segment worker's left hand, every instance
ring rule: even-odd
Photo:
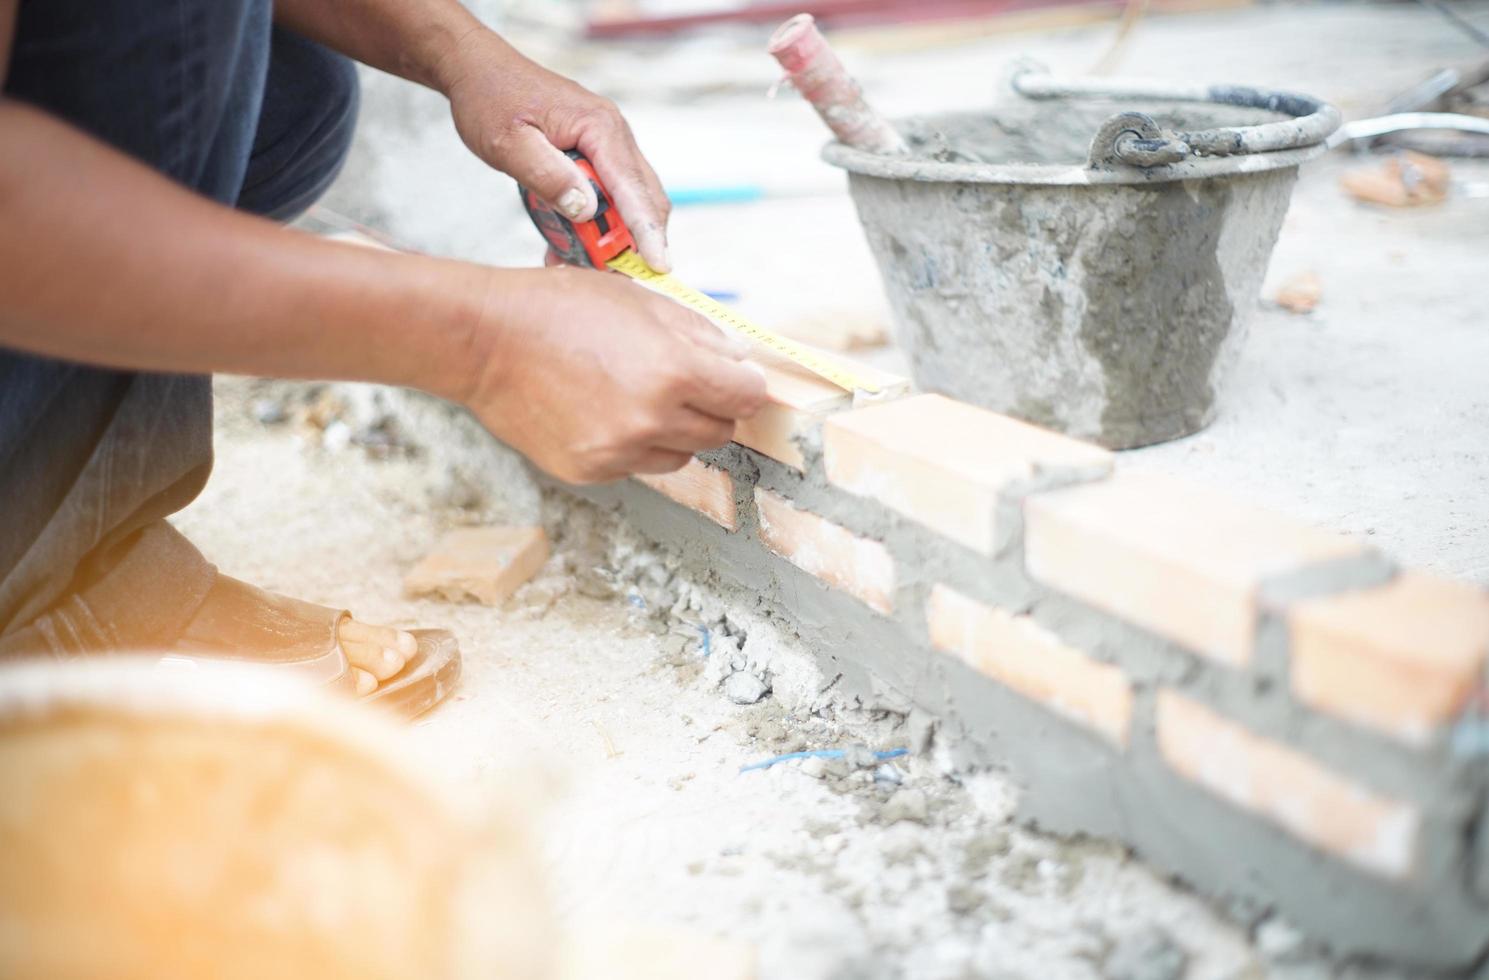
[[[641,255],[657,271],[669,271],[665,232],[671,206],[654,172],[641,153],[629,127],[614,103],[527,59],[490,31],[476,31],[464,38],[452,53],[445,90],[450,100],[456,127],[467,146],[479,157],[531,189],[572,220],[590,220],[598,206],[593,187],[563,150],[577,148],[589,159],[631,231]]]

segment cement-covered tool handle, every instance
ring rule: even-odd
[[[1121,113],[1108,120],[1092,142],[1091,166],[1099,166],[1117,162],[1144,168],[1179,162],[1193,156],[1224,156],[1298,149],[1320,144],[1339,127],[1342,118],[1335,107],[1310,96],[1287,92],[1230,85],[1198,85],[1134,79],[1076,78],[1060,79],[1033,69],[1015,73],[1011,85],[1021,96],[1036,99],[1099,98],[1119,100],[1201,102],[1249,107],[1290,115],[1291,119],[1240,127],[1220,127],[1189,132],[1160,130],[1150,117],[1139,113]]]

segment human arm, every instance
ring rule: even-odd
[[[433,88],[448,96],[457,129],[470,150],[490,165],[509,174],[573,218],[588,221],[597,206],[593,188],[563,151],[577,147],[589,158],[636,239],[638,251],[654,269],[669,271],[665,232],[671,204],[615,104],[536,64],[474,18],[457,0],[275,0],[276,22],[364,63]]]
[[[0,346],[106,366],[159,371],[215,371],[296,377],[354,379],[418,387],[467,405],[489,428],[549,472],[566,480],[588,482],[677,468],[694,451],[729,440],[734,419],[750,415],[763,401],[763,381],[732,358],[718,330],[682,308],[612,274],[566,269],[504,270],[326,242],[207,201],[36,108],[0,98]],[[7,42],[16,0],[0,0],[0,42]]]

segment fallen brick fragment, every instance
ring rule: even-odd
[[[542,567],[550,554],[547,539],[542,527],[502,527],[459,528],[447,534],[435,549],[404,577],[404,589],[409,596],[433,596],[452,601],[471,599],[490,605],[499,605]]]
[[[1322,282],[1316,273],[1309,271],[1295,276],[1283,284],[1273,297],[1273,301],[1279,306],[1295,314],[1307,314],[1312,312],[1318,305],[1322,297]]]
[[[1407,207],[1438,203],[1446,198],[1450,182],[1450,171],[1447,165],[1436,158],[1411,151],[1399,151],[1378,165],[1351,170],[1340,177],[1340,186],[1358,201],[1393,207]]]

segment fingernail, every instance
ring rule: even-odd
[[[559,208],[569,219],[577,219],[584,210],[586,202],[586,196],[580,188],[571,188],[562,195],[557,203]]]
[[[397,635],[398,650],[406,656],[414,654],[417,650],[417,640],[409,633],[405,631],[399,631]]]
[[[364,696],[373,692],[377,686],[377,682],[375,677],[365,671],[357,671],[356,676],[356,690],[358,695]]]
[[[385,648],[382,655],[386,669],[396,669],[401,667],[404,659],[402,655],[397,651]]]

